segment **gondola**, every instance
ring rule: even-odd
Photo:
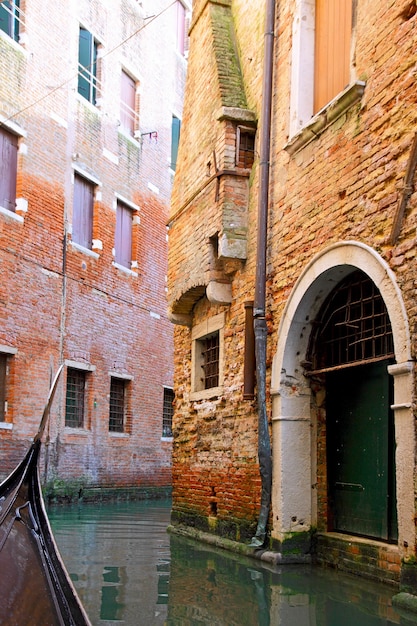
[[[0,485],[0,624],[10,626],[53,626],[57,625],[78,626],[91,625],[78,597],[58,551],[45,509],[40,483],[38,463],[41,446],[41,440],[48,417],[61,367],[54,379],[43,414],[39,429],[28,452],[23,460],[10,475]]]

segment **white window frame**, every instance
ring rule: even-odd
[[[317,122],[313,135],[317,135],[334,120],[362,96],[365,84],[356,80],[352,58],[354,46],[354,32],[352,35],[349,86],[333,98],[319,113],[314,114],[314,82],[315,60],[315,0],[296,0],[296,7],[294,13],[292,33],[291,80],[290,93],[290,104],[289,137],[290,141],[307,127],[311,126]],[[330,114],[326,120],[321,120],[324,111],[328,112],[330,108]],[[311,137],[307,136],[301,143],[308,143]]]
[[[315,60],[314,56],[315,40],[315,0],[298,0],[294,14],[292,33],[292,54],[291,77],[290,114],[290,138],[294,135],[309,122],[313,115],[314,83],[314,67]]]
[[[224,337],[225,313],[220,313],[195,326],[192,330],[192,358],[191,381],[191,391],[190,398],[192,401],[205,400],[223,395],[224,383]],[[201,383],[201,375],[202,357],[201,350],[202,340],[206,337],[214,333],[219,332],[219,382],[218,386],[207,389],[202,388]]]

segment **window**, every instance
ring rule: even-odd
[[[251,168],[254,162],[255,140],[255,133],[253,129],[241,127],[238,126],[236,140],[237,145],[236,154],[236,163],[237,167],[247,168]]]
[[[91,33],[80,26],[79,41],[78,70],[78,93],[91,103],[95,105],[97,101],[97,89],[98,85],[97,72],[97,55],[98,45]]]
[[[0,422],[4,422],[6,413],[6,387],[7,365],[7,354],[0,354]]]
[[[134,79],[124,71],[121,72],[121,96],[120,123],[121,129],[131,136],[135,137],[135,132],[138,128],[138,122],[136,98],[137,85]]]
[[[109,431],[114,432],[123,433],[125,430],[125,415],[126,389],[127,381],[121,378],[111,377],[110,394],[109,423]]]
[[[307,359],[314,371],[338,368],[360,362],[383,360],[394,357],[393,337],[391,325],[386,307],[382,297],[378,289],[368,276],[359,270],[354,272],[340,282],[324,302],[315,323],[315,329],[311,336]]]
[[[84,428],[85,397],[86,381],[86,372],[72,368],[67,368],[66,402],[65,426],[73,428]]]
[[[209,389],[218,386],[219,378],[219,332],[217,331],[203,339],[199,340],[201,351],[201,358],[202,378],[204,389]]]
[[[194,327],[192,331],[192,359],[191,382],[191,400],[197,400],[204,399],[220,395],[222,393],[223,381],[223,357],[224,347],[223,332],[225,320],[224,313],[221,313]]]
[[[186,11],[184,5],[178,0],[175,7],[176,11],[176,44],[178,52],[183,56],[185,52],[185,45],[186,27],[185,29],[186,21]]]
[[[169,388],[164,388],[163,407],[163,413],[162,436],[165,437],[172,437],[172,428],[173,408],[173,404],[175,396],[173,390]]]
[[[322,108],[348,85],[350,80],[350,50],[352,27],[352,0],[316,0],[315,13],[315,63],[314,86],[314,114]]]
[[[16,41],[19,41],[20,21],[21,21],[20,0],[7,0],[0,3],[0,29]]]
[[[130,269],[132,264],[132,236],[133,214],[132,209],[119,200],[117,201],[116,216],[115,249],[115,262],[122,266]]]
[[[93,214],[95,185],[83,177],[75,173],[74,178],[73,220],[72,225],[72,241],[81,246],[88,249],[92,249]]]
[[[171,169],[175,171],[176,170],[178,150],[180,136],[181,122],[179,118],[173,115],[172,118],[171,146]]]
[[[16,204],[16,185],[17,165],[18,137],[0,126],[0,206],[5,209],[15,212]]]
[[[290,123],[290,137],[294,136],[309,124],[313,116],[340,94],[343,94],[351,83],[351,42],[355,19],[354,6],[355,0],[296,0],[293,22],[291,76]],[[354,85],[359,87],[360,83],[352,83],[353,92],[347,98],[344,104],[345,108],[356,102]],[[358,96],[364,91],[359,89]]]

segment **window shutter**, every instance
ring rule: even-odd
[[[78,93],[91,102],[91,76],[94,72],[94,67],[90,67],[93,60],[92,57],[92,35],[85,29],[80,27],[79,42],[79,51],[78,60],[79,64],[78,71],[79,72],[78,79]]]
[[[86,180],[79,176],[75,175],[74,184],[73,222],[72,238],[74,242],[86,248],[91,249],[92,245],[93,208],[94,204],[94,186]]]
[[[7,361],[7,356],[4,354],[0,354],[0,421],[5,421],[5,413],[6,391],[6,383]]]
[[[181,55],[184,55],[185,49],[185,8],[183,4],[178,0],[176,4],[177,14],[177,48]]]
[[[11,0],[2,1],[0,0],[0,29],[16,41],[19,41],[20,11],[19,0],[9,1]]]
[[[316,0],[315,29],[315,62],[314,93],[314,113],[316,113],[329,102],[349,84],[350,78],[350,50],[352,27],[352,0]]]
[[[10,6],[10,2],[6,1],[7,2],[0,3],[0,29],[4,32],[10,36],[11,34],[11,21]]]
[[[120,120],[122,128],[128,131],[133,136],[135,131],[136,113],[135,109],[136,99],[136,83],[126,72],[122,71],[121,78],[121,118]]]
[[[15,211],[16,191],[17,161],[18,138],[0,127],[0,206],[11,211]]]
[[[181,122],[176,116],[172,116],[172,127],[171,150],[171,169],[175,170],[176,169],[178,150],[181,126]]]
[[[118,202],[117,207],[115,242],[115,257],[116,263],[128,268],[131,269],[132,251],[132,211],[122,203]]]

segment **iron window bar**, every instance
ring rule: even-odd
[[[84,371],[69,368],[67,372],[66,406],[65,421],[65,426],[73,428],[82,428],[84,424],[85,386],[85,375]]]
[[[172,437],[172,422],[174,409],[173,404],[175,396],[173,390],[168,388],[164,388],[163,407],[163,414],[162,437]]]
[[[203,363],[202,367],[204,372],[204,388],[209,389],[218,386],[219,382],[219,334],[216,333],[204,339],[203,344],[202,356],[203,358]]]
[[[307,360],[304,364],[307,370],[306,375],[322,373],[345,367],[383,360],[394,357],[392,329],[385,304],[379,291],[372,281],[362,271],[356,271],[341,282],[326,300],[318,317],[318,321],[310,343]]]
[[[114,432],[124,432],[125,403],[125,379],[112,378],[111,381],[109,415],[109,431]]]
[[[250,128],[242,127],[237,127],[237,147],[236,164],[238,167],[251,168],[254,162],[255,150],[255,130]]]

